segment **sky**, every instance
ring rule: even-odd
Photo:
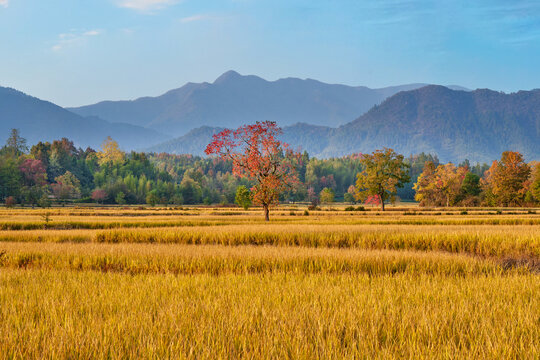
[[[485,88],[508,92],[540,88],[540,1],[458,0],[202,0],[0,0],[0,86],[11,87],[62,106],[78,106],[105,100],[131,99],[143,96],[156,96],[189,82],[212,82],[222,73],[231,69],[243,74],[252,74],[271,80],[287,77],[311,78],[326,82],[368,86],[372,88],[419,82],[446,85],[461,85],[472,89]]]

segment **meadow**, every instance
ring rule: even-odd
[[[45,209],[0,209],[0,358],[166,358],[207,359],[220,358],[273,359],[401,358],[536,359],[540,357],[540,209],[440,208],[426,209],[413,206],[390,207],[383,213],[372,207],[362,211],[348,211],[338,205],[311,211],[300,205],[286,205],[273,210],[270,223],[265,223],[260,209],[245,210],[232,207],[72,207]]]

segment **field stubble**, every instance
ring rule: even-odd
[[[38,210],[0,210],[0,284],[0,358],[306,358],[538,358],[540,354],[540,216],[522,211],[504,215],[456,215],[408,215],[396,211],[386,214],[350,214],[343,211],[322,211],[303,216],[281,213],[269,224],[263,224],[258,214],[230,209],[185,208],[180,210],[129,209],[64,209],[54,209],[51,221],[40,221],[46,212]]]

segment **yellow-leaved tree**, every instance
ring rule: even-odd
[[[119,146],[117,142],[113,140],[109,135],[103,143],[101,147],[101,151],[98,153],[99,163],[101,165],[108,163],[119,163],[125,161],[125,153],[119,149]]]
[[[419,201],[421,206],[452,206],[456,204],[461,194],[463,181],[468,171],[467,167],[455,167],[453,163],[443,164],[436,167],[432,162],[426,162],[424,169],[413,188],[416,191],[415,200]]]

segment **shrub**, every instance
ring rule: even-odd
[[[335,194],[332,188],[325,188],[321,191],[320,195],[320,199],[321,203],[327,204],[335,202],[334,201]]]
[[[51,206],[51,201],[45,193],[38,201],[38,206],[42,207],[43,208],[47,208]]]
[[[12,196],[10,196],[5,199],[5,205],[7,208],[11,208],[15,206],[16,202],[15,198]]]
[[[345,208],[345,211],[365,211],[365,208],[363,206],[359,206],[355,208],[354,206],[349,206]]]
[[[242,185],[237,188],[235,198],[235,202],[246,210],[250,209],[249,208],[252,204],[252,195],[250,191],[246,186]]]

